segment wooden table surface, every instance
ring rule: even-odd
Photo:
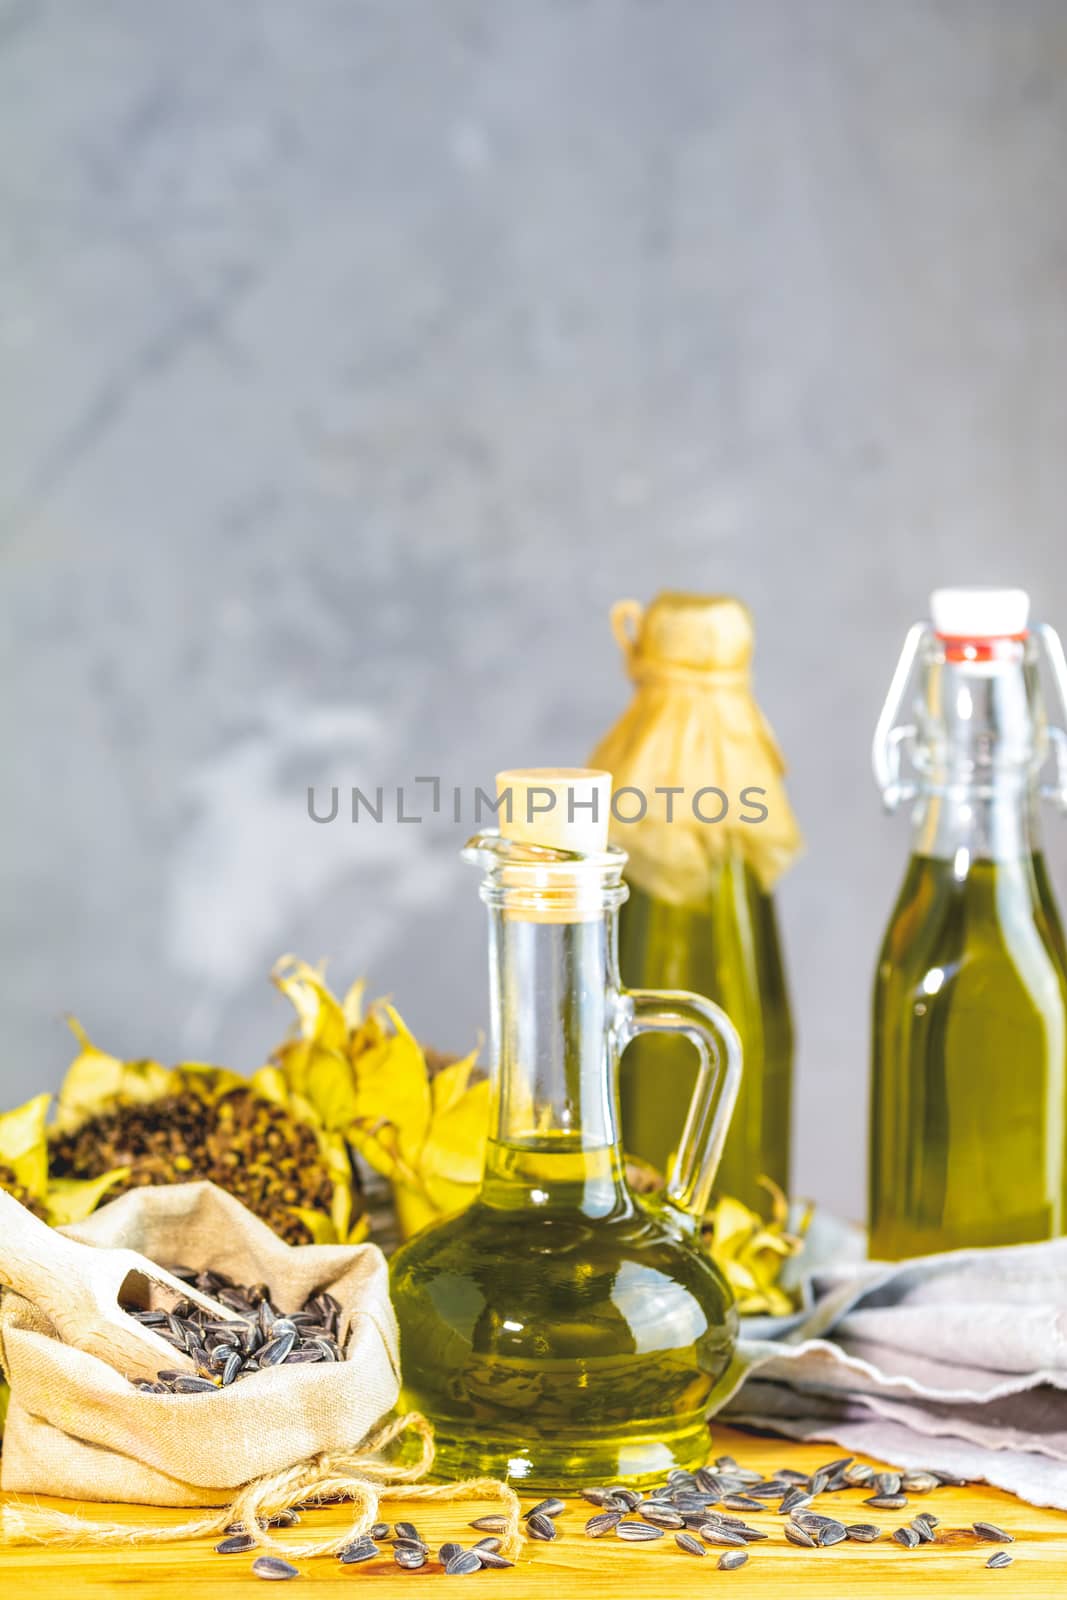
[[[771,1537],[750,1547],[749,1563],[737,1571],[718,1571],[718,1550],[697,1559],[676,1547],[671,1533],[648,1545],[624,1544],[609,1536],[594,1541],[583,1534],[583,1524],[594,1508],[579,1500],[558,1519],[562,1537],[551,1543],[529,1543],[514,1570],[476,1573],[469,1581],[480,1600],[666,1600],[703,1593],[772,1597],[867,1600],[883,1597],[1031,1597],[1035,1600],[1067,1600],[1067,1513],[1036,1509],[1001,1492],[978,1486],[911,1496],[905,1511],[877,1511],[862,1504],[866,1490],[846,1491],[822,1498],[817,1508],[848,1521],[871,1521],[886,1529],[882,1540],[870,1546],[850,1542],[825,1549],[800,1549],[786,1542],[776,1509],[752,1517]],[[155,1600],[233,1600],[264,1593],[264,1584],[250,1573],[252,1556],[218,1556],[210,1540],[115,1551],[78,1548],[58,1550],[0,1544],[0,1596],[23,1599],[149,1595]],[[359,1566],[341,1567],[334,1558],[303,1560],[291,1593],[313,1584],[319,1593],[416,1596],[426,1590],[412,1587],[444,1578],[435,1560],[416,1573],[402,1572],[385,1552],[381,1558]],[[742,1465],[768,1472],[784,1465],[808,1471],[839,1452],[825,1445],[806,1446],[715,1427],[711,1454],[732,1453]],[[499,1507],[472,1503],[408,1506],[396,1498],[382,1504],[383,1520],[413,1519],[434,1551],[446,1538],[472,1543],[482,1536],[466,1527],[471,1518]],[[187,1513],[37,1500],[108,1521],[181,1521]],[[889,1533],[924,1508],[938,1516],[937,1543],[910,1550],[891,1542]],[[986,1571],[985,1562],[998,1546],[979,1543],[969,1529],[974,1520],[991,1521],[1014,1535],[1011,1567]],[[300,1536],[347,1526],[346,1507],[304,1513]]]

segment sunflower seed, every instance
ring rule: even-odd
[[[582,1497],[595,1506],[604,1507],[611,1507],[614,1502],[613,1492],[607,1488],[597,1487],[591,1487],[581,1490]]]
[[[480,1551],[497,1552],[500,1548],[502,1542],[500,1538],[496,1536],[487,1536],[476,1543],[473,1548]]]
[[[731,1495],[723,1498],[722,1503],[727,1510],[745,1511],[751,1513],[760,1512],[766,1509],[762,1501],[747,1495]]]
[[[270,1556],[260,1556],[253,1562],[251,1570],[258,1578],[269,1580],[287,1580],[299,1576],[298,1568],[283,1560]]]
[[[989,1522],[980,1521],[972,1524],[973,1531],[978,1538],[986,1542],[1001,1543],[1009,1543],[1014,1542],[1014,1536]]]
[[[395,1524],[395,1535],[397,1539],[408,1540],[417,1543],[423,1543],[419,1534],[414,1524],[408,1521],[400,1521]]]
[[[438,1560],[442,1565],[446,1565],[456,1555],[462,1552],[462,1546],[455,1542],[450,1541],[442,1545],[438,1552]]]
[[[423,1546],[409,1543],[394,1546],[393,1554],[395,1565],[407,1570],[417,1570],[426,1564],[427,1552]]]
[[[339,1553],[338,1559],[343,1564],[360,1564],[377,1556],[380,1552],[378,1546],[371,1540],[365,1537],[352,1542],[344,1547]]]
[[[480,1570],[482,1566],[481,1557],[473,1550],[461,1551],[452,1557],[445,1567],[446,1575],[469,1575]]]
[[[706,1553],[705,1549],[698,1539],[688,1532],[675,1533],[675,1541],[679,1548],[690,1554],[703,1557]]]
[[[497,1552],[483,1549],[476,1547],[474,1553],[478,1555],[482,1567],[488,1569],[502,1569],[514,1567],[513,1562]]]
[[[242,1369],[243,1359],[239,1351],[233,1350],[227,1359],[221,1371],[221,1388],[229,1387],[236,1379]]]
[[[717,1498],[721,1491],[718,1476],[706,1468],[700,1468],[694,1475],[694,1481],[697,1488],[702,1492],[712,1494]]]
[[[590,1518],[585,1525],[585,1532],[590,1537],[597,1538],[614,1530],[623,1519],[623,1512],[614,1510],[605,1510]]]
[[[738,1470],[738,1463],[731,1455],[724,1455],[717,1458],[714,1463],[716,1468],[722,1470],[727,1470],[735,1472]]]
[[[859,1523],[845,1526],[848,1539],[858,1542],[869,1543],[877,1541],[880,1537],[880,1531],[876,1525]]]
[[[777,1481],[797,1486],[807,1486],[809,1479],[808,1475],[792,1468],[780,1468],[775,1471],[774,1476]]]
[[[558,1530],[552,1518],[540,1512],[535,1512],[526,1517],[526,1526],[529,1536],[534,1539],[545,1541],[550,1541],[558,1537]]]
[[[638,1491],[623,1487],[616,1487],[611,1491],[616,1501],[628,1510],[634,1510],[642,1503],[644,1496]]]
[[[864,1503],[878,1509],[890,1509],[894,1510],[903,1508],[907,1503],[907,1497],[899,1494],[879,1494],[865,1499]]]
[[[628,1542],[646,1542],[663,1538],[663,1530],[645,1522],[622,1520],[615,1526],[615,1533],[618,1538]]]
[[[720,1557],[717,1566],[722,1570],[733,1570],[745,1564],[749,1559],[747,1551],[725,1551]]]
[[[531,1516],[538,1514],[553,1518],[557,1517],[566,1509],[564,1501],[551,1497],[541,1501],[525,1514],[527,1519]]]
[[[922,1494],[931,1492],[939,1486],[939,1479],[933,1474],[921,1471],[903,1473],[901,1480],[901,1488],[905,1491]]]
[[[872,1482],[874,1475],[873,1469],[866,1464],[855,1462],[841,1474],[849,1487],[859,1487]]]
[[[492,1514],[481,1517],[470,1522],[469,1526],[474,1529],[489,1533],[506,1533],[508,1525],[508,1520],[504,1515]],[[397,1524],[397,1531],[399,1534],[401,1525]]]
[[[885,1496],[895,1496],[900,1492],[901,1484],[901,1474],[891,1471],[885,1471],[877,1474],[875,1478],[878,1494]]]
[[[921,1543],[920,1536],[913,1528],[902,1527],[893,1531],[891,1536],[894,1541],[907,1548],[915,1548]]]
[[[758,1542],[769,1538],[769,1534],[763,1530],[745,1525],[736,1529],[746,1543]]]
[[[244,1534],[233,1534],[215,1546],[216,1553],[226,1555],[247,1553],[255,1548],[255,1541],[250,1537]]]
[[[1002,1568],[1011,1564],[1013,1558],[1005,1551],[998,1551],[988,1559],[985,1564],[987,1568]]]
[[[817,1536],[819,1546],[828,1547],[844,1541],[847,1537],[847,1532],[845,1527],[842,1523],[832,1520],[819,1529]]]
[[[182,1374],[175,1378],[172,1385],[173,1392],[179,1394],[207,1393],[205,1392],[217,1393],[217,1384],[211,1380],[197,1376]]]
[[[671,1508],[656,1506],[645,1503],[640,1508],[640,1514],[647,1522],[666,1529],[682,1529],[685,1525],[685,1520],[683,1516]]]
[[[778,1508],[779,1514],[788,1515],[795,1511],[811,1504],[812,1496],[799,1486],[790,1489],[782,1499]]]
[[[300,1522],[299,1514],[292,1507],[273,1514],[266,1519],[266,1526],[270,1528],[287,1528],[297,1526]]]
[[[717,1546],[736,1547],[742,1547],[746,1542],[742,1535],[731,1529],[722,1525],[706,1524],[699,1529],[700,1536],[708,1544]]]
[[[811,1548],[816,1547],[817,1542],[807,1530],[794,1523],[786,1522],[784,1529],[786,1539],[795,1545]]]
[[[769,1478],[751,1487],[748,1492],[751,1497],[769,1500],[780,1498],[791,1485],[778,1478]]]
[[[910,1525],[919,1537],[921,1543],[934,1542],[934,1522],[926,1514],[920,1514],[913,1519]]]
[[[261,1368],[277,1365],[284,1364],[294,1348],[296,1337],[295,1331],[291,1331],[273,1339],[263,1346],[258,1355],[258,1363]]]
[[[815,1498],[823,1492],[830,1479],[830,1475],[821,1469],[811,1475],[809,1483],[809,1492],[812,1498]]]
[[[382,1522],[378,1522],[370,1529],[368,1537],[372,1540],[385,1540],[390,1537],[391,1529],[389,1524]]]

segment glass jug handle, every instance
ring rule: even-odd
[[[628,990],[621,995],[624,1003],[623,1044],[642,1033],[682,1034],[696,1049],[699,1060],[698,1081],[687,1115],[679,1148],[667,1181],[665,1196],[676,1208],[699,1220],[705,1213],[739,1091],[742,1067],[742,1048],[739,1035],[724,1011],[712,1002],[694,994],[680,991]]]

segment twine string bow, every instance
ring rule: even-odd
[[[216,1536],[237,1522],[262,1551],[289,1560],[336,1554],[367,1533],[377,1520],[381,1499],[442,1502],[471,1498],[499,1502],[507,1522],[501,1540],[508,1557],[516,1557],[522,1548],[519,1500],[513,1488],[494,1478],[480,1478],[445,1484],[421,1483],[434,1462],[433,1430],[424,1416],[413,1412],[387,1422],[351,1451],[324,1453],[242,1486],[229,1506],[173,1526],[137,1526],[97,1521],[43,1507],[10,1504],[3,1510],[2,1531],[7,1543],[99,1547],[170,1543]],[[351,1525],[341,1533],[321,1539],[279,1538],[265,1523],[276,1514],[302,1506],[347,1501],[356,1509]],[[421,1441],[419,1458],[407,1465],[380,1459],[381,1451],[410,1431]]]

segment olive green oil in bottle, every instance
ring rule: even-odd
[[[966,1246],[993,1246],[1044,1239],[1063,1233],[1067,1216],[1067,967],[1063,931],[1037,833],[1038,773],[1049,748],[1038,677],[1038,641],[1027,629],[1028,598],[1019,591],[938,591],[933,598],[934,627],[913,629],[875,737],[875,767],[888,805],[914,800],[912,857],[879,956],[874,995],[869,1194],[870,1253],[889,1260]],[[1041,630],[1053,671],[1061,678],[1062,652],[1051,630]],[[896,718],[911,684],[915,689],[914,718],[900,731]],[[909,747],[915,776],[901,778],[900,747]]]
[[[793,1025],[774,896],[776,881],[802,846],[782,780],[784,763],[751,691],[752,621],[746,608],[733,598],[667,592],[644,609],[633,600],[618,603],[611,620],[637,693],[624,716],[599,745],[591,760],[613,773],[616,792],[628,787],[647,797],[647,815],[636,821],[613,820],[612,840],[628,851],[630,896],[620,915],[620,965],[626,983],[695,990],[714,999],[729,1014],[742,1039],[746,1069],[715,1187],[756,1208],[767,1201],[759,1181],[764,1174],[789,1192]],[[620,1086],[626,1149],[664,1170],[678,1142],[695,1075],[694,1055],[682,1038],[652,1037],[634,1042],[623,1059]],[[636,804],[619,793],[618,812],[632,812]],[[676,788],[668,820],[665,790]]]
[[[489,908],[492,1042],[489,1139],[480,1193],[466,1211],[424,1229],[395,1254],[391,1267],[391,1290],[400,1332],[405,1401],[435,1425],[435,1471],[448,1479],[492,1475],[555,1491],[598,1483],[643,1482],[708,1459],[708,1402],[732,1355],[738,1321],[730,1288],[700,1240],[699,1226],[741,1078],[741,1047],[727,1017],[698,995],[628,994],[618,980],[616,925],[625,855],[606,848],[610,781],[608,773],[534,773],[500,774],[499,788],[544,796],[576,784],[581,804],[596,791],[604,826],[587,840],[568,822],[539,813],[526,828],[517,808],[498,833],[477,835],[464,855],[483,869],[482,896]],[[702,1067],[685,1137],[664,1195],[650,1200],[630,1192],[618,1132],[618,1053],[633,1035],[659,1029],[683,1030],[698,1041]]]

